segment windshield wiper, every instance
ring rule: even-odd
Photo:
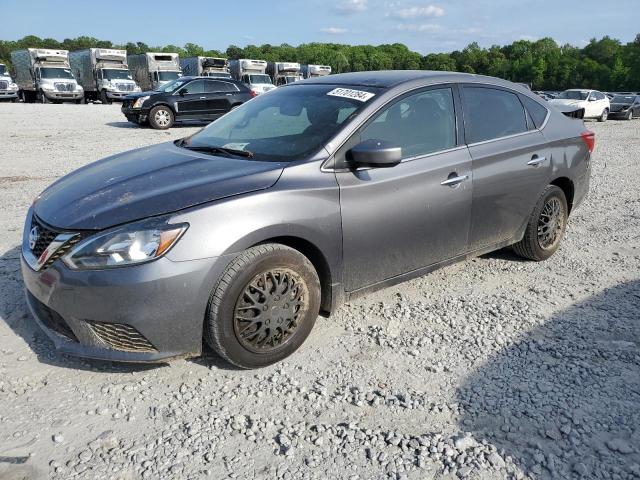
[[[185,143],[184,138],[176,143],[179,146],[190,150],[211,153],[221,153],[223,154],[243,157],[246,158],[253,158],[254,156],[253,152],[246,150],[241,150],[235,149],[216,146],[197,146],[189,145]]]

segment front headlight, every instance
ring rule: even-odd
[[[132,108],[141,108],[143,103],[151,97],[149,96],[144,96],[136,99],[133,104]]]
[[[139,222],[121,227],[90,237],[73,248],[63,259],[66,265],[73,269],[97,269],[110,268],[144,263],[161,257],[177,242],[188,227],[188,224],[169,224],[154,220]]]
[[[136,85],[133,90],[135,92],[141,92],[141,88],[140,87]]]
[[[52,85],[46,84],[42,84],[41,87],[42,90],[47,91],[52,91],[56,88]]]
[[[17,91],[19,89],[18,85],[14,83],[10,83],[8,89],[12,91]]]
[[[77,84],[75,86],[75,90],[78,91],[83,91],[83,89],[81,85]]]

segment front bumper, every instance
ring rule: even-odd
[[[99,270],[74,271],[68,268],[60,259],[47,268],[35,272],[23,258],[28,245],[22,245],[21,266],[28,305],[36,321],[53,342],[60,352],[77,356],[115,361],[136,362],[157,362],[172,358],[198,356],[202,351],[203,323],[211,290],[229,259],[223,257],[175,262],[164,257],[142,265]]]
[[[14,99],[18,98],[18,92],[16,91],[6,91],[2,90],[4,91],[0,91],[0,100],[3,99]]]
[[[113,99],[122,99],[127,96],[132,94],[131,93],[133,92],[124,92],[112,91],[106,90],[106,94],[108,98]]]
[[[141,123],[145,122],[148,118],[149,111],[146,109],[135,109],[128,107],[123,106],[120,111],[124,114],[128,121],[135,123]]]
[[[45,97],[51,100],[78,100],[83,98],[85,92],[69,92],[47,91],[43,91]]]
[[[609,112],[608,117],[608,118],[615,119],[622,119],[626,118],[629,113],[629,110],[625,110],[623,111]]]

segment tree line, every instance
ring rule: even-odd
[[[176,45],[150,46],[142,42],[120,44],[85,36],[61,41],[29,35],[17,41],[0,41],[0,62],[7,64],[11,69],[10,51],[25,48],[47,48],[73,50],[93,47],[125,49],[130,55],[152,51],[175,52],[184,57],[201,55],[234,58],[251,58],[269,61],[292,61],[304,64],[317,64],[330,65],[334,73],[371,70],[404,69],[444,70],[490,75],[528,84],[535,90],[563,90],[569,88],[593,88],[605,91],[640,91],[640,33],[634,41],[624,44],[620,41],[606,36],[600,39],[593,39],[585,46],[581,48],[568,44],[560,45],[550,38],[544,38],[536,41],[520,40],[504,46],[495,45],[484,49],[474,42],[462,49],[447,53],[434,53],[422,55],[399,43],[374,46],[370,45],[350,45],[331,43],[310,43],[293,46],[288,44],[274,45],[267,44],[242,47],[231,45],[224,51],[207,50],[196,44],[188,43],[181,47]]]

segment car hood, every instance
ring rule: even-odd
[[[146,96],[150,96],[157,95],[161,94],[161,92],[153,91],[145,91],[147,92],[142,92],[130,93],[123,98],[128,99],[134,99]]]
[[[40,219],[54,227],[62,229],[101,229],[152,216],[168,213],[231,196],[269,188],[276,183],[284,167],[281,163],[257,161],[204,154],[183,149],[170,142],[139,149],[112,156],[83,167],[58,180],[46,189],[34,202],[34,212]]]

